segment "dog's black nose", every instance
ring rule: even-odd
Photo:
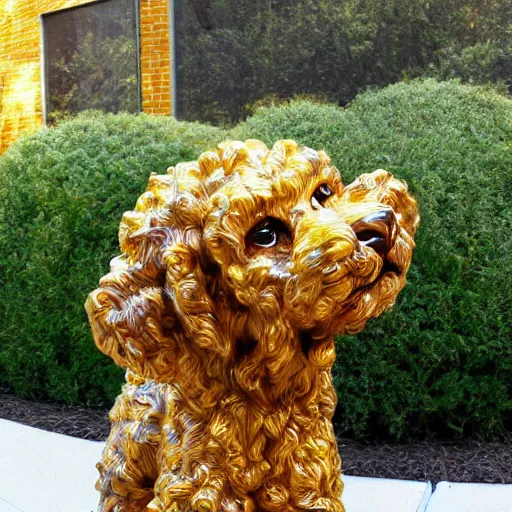
[[[352,228],[361,244],[372,248],[381,256],[387,254],[392,247],[395,240],[397,228],[397,222],[393,210],[388,208],[370,214],[361,219],[353,224]]]

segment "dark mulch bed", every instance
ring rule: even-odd
[[[6,393],[0,391],[0,418],[13,421],[44,430],[90,440],[105,441],[108,435],[109,429],[108,410],[89,409],[50,402],[33,401],[20,398],[14,395]]]
[[[512,442],[492,442],[488,443],[469,441],[456,445],[439,441],[404,444],[379,443],[363,444],[343,438],[339,440],[345,474],[361,476],[419,480],[429,480],[435,483],[442,480],[457,482],[476,482],[512,484]],[[19,398],[7,393],[0,392],[0,417],[42,429],[85,439],[94,440],[105,440],[109,432],[108,411],[83,408],[47,402],[35,402]]]

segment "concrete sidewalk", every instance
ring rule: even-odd
[[[98,474],[94,465],[100,458],[104,443],[83,440],[44,431],[5,420],[0,420],[0,512],[91,512],[96,510],[98,494],[93,487]],[[439,483],[433,495],[431,483],[345,476],[344,504],[349,512],[512,512],[512,485],[468,484]]]

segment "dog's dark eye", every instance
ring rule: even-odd
[[[252,236],[251,242],[262,247],[271,247],[277,244],[278,237],[277,232],[269,227],[265,227],[256,231]]]
[[[250,244],[265,248],[268,248],[276,246],[284,235],[288,233],[288,230],[282,222],[276,219],[270,217],[265,219],[253,228],[247,235],[247,242]]]
[[[313,197],[321,206],[331,195],[332,197],[333,193],[330,187],[326,184],[321,184],[315,191],[313,195]]]

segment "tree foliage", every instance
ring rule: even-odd
[[[135,28],[135,16],[132,0],[118,0],[56,13],[45,19],[46,54],[49,109],[48,120],[53,123],[88,109],[96,109],[114,113],[122,111],[136,113],[139,109],[139,93],[137,51]]]
[[[178,111],[181,118],[224,123],[236,121],[247,114],[247,106],[269,95],[284,98],[305,94],[322,96],[339,105],[345,105],[359,92],[369,87],[379,87],[401,80],[427,75],[443,78],[459,77],[469,83],[501,82],[507,87],[511,86],[512,64],[512,0],[281,0],[240,0],[234,4],[229,0],[177,1],[177,23]]]
[[[50,115],[50,121],[56,121],[87,109],[95,109],[115,113],[123,111],[130,112],[138,112],[138,82],[132,61],[135,50],[135,42],[122,34],[115,39],[107,38],[98,41],[93,32],[88,32],[82,40],[80,52],[76,51],[68,61],[63,58],[51,62],[50,73],[55,81],[59,82],[59,90],[54,93],[50,99],[52,108]]]

